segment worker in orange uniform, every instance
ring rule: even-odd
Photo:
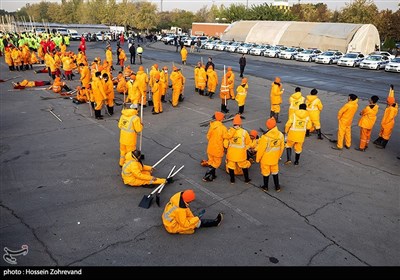
[[[101,110],[103,106],[107,101],[107,97],[105,93],[103,83],[101,80],[101,72],[97,71],[96,73],[95,71],[95,76],[92,81],[92,90],[95,106],[94,111],[95,109],[95,118],[98,119],[103,119],[103,115],[101,115]]]
[[[65,82],[62,82],[60,77],[58,76],[57,75],[52,85],[47,89],[52,90],[53,90],[54,93],[61,93],[62,89],[65,89],[67,91],[71,91],[71,89],[67,86]]]
[[[160,74],[158,71],[156,74],[155,72],[153,79],[152,94],[153,102],[153,110],[152,114],[158,114],[163,112],[160,89],[161,88],[160,83]]]
[[[113,63],[112,53],[112,49],[111,46],[108,46],[106,50],[105,57],[106,55],[106,59],[105,59],[108,63],[111,68],[111,70],[114,70]]]
[[[384,113],[381,123],[381,128],[379,134],[379,136],[374,142],[377,148],[385,148],[389,140],[392,133],[395,122],[395,119],[398,113],[398,104],[397,104],[394,96],[393,85],[391,85],[391,92],[390,92],[388,97],[387,98],[387,106]],[[392,92],[392,97],[391,95]]]
[[[168,78],[169,80],[168,71],[168,67],[166,66],[164,66],[162,70],[161,72],[160,70],[160,86],[161,102],[165,103],[166,102],[165,97],[167,93],[168,87]]]
[[[186,65],[186,63],[188,52],[185,46],[182,46],[180,53],[181,55],[181,60],[183,65]]]
[[[177,106],[179,102],[179,98],[181,94],[183,85],[183,78],[182,74],[176,66],[173,66],[173,71],[170,76],[170,78],[172,85],[172,102],[170,99],[170,103],[171,101],[173,107],[175,107]]]
[[[89,68],[85,64],[81,63],[79,65],[79,69],[80,79],[82,86],[83,87],[87,88],[90,82],[91,78],[91,74]]]
[[[295,111],[299,110],[299,105],[303,103],[305,103],[305,97],[302,96],[301,89],[300,87],[296,87],[295,90],[295,91],[289,98],[289,104],[288,119]]]
[[[282,87],[281,81],[280,77],[276,77],[274,81],[271,85],[270,96],[271,109],[270,113],[270,117],[274,117],[276,119],[277,123],[280,123],[279,118],[280,108],[281,110],[280,106],[282,102],[282,95],[284,91]]]
[[[350,149],[351,145],[351,130],[353,118],[358,108],[358,99],[357,95],[353,94],[349,94],[348,98],[348,102],[338,111],[337,120],[338,118],[338,126],[337,145],[330,148],[337,150],[343,150],[343,141],[345,141],[345,145],[346,149]]]
[[[31,81],[24,79],[26,80],[24,80],[20,82],[14,83],[16,82],[12,82],[14,89],[24,89],[27,87],[35,87],[48,85],[52,84],[48,81]]]
[[[202,64],[201,63],[200,61],[199,61],[194,69],[194,80],[195,88],[195,92],[198,92],[199,88],[198,90],[198,74]]]
[[[86,87],[77,86],[76,91],[77,89],[77,94],[75,99],[74,97],[72,102],[76,104],[88,103],[90,99],[90,96],[89,89],[84,88]]]
[[[205,95],[205,89],[207,82],[207,76],[205,68],[205,67],[204,63],[199,69],[197,73],[197,84],[199,95]]]
[[[132,105],[139,105],[141,100],[141,94],[138,88],[138,83],[136,80],[136,76],[132,74],[127,84],[128,93],[125,100],[125,103],[131,102]]]
[[[247,158],[252,164],[255,160],[255,156],[257,151],[259,139],[258,132],[255,130],[251,130],[249,134],[251,140],[250,144],[246,147],[247,149]]]
[[[124,184],[134,187],[138,187],[148,185],[156,185],[168,183],[172,182],[172,178],[166,179],[162,178],[158,178],[152,175],[153,170],[152,166],[146,165],[142,163],[141,158],[141,153],[138,149],[133,151],[129,152],[125,155],[125,162],[122,168],[121,174]]]
[[[300,155],[302,151],[302,146],[304,142],[305,138],[306,130],[311,128],[311,123],[309,115],[306,104],[300,104],[299,108],[300,109],[290,116],[285,126],[285,133],[287,136],[286,150],[287,154],[287,160],[284,164],[291,164],[291,159],[292,147],[294,147],[295,155],[295,159],[294,166],[299,164]]]
[[[263,177],[263,184],[261,188],[264,192],[268,192],[269,177],[271,173],[272,174],[276,192],[280,192],[281,188],[280,186],[278,172],[279,174],[279,167],[278,163],[281,157],[284,150],[285,145],[284,136],[278,129],[275,118],[272,117],[266,121],[266,126],[268,130],[265,134],[262,135],[259,141],[256,156],[256,162],[260,163],[261,173]]]
[[[366,106],[360,113],[361,117],[358,123],[358,125],[360,128],[360,142],[359,147],[355,148],[356,150],[361,151],[366,151],[367,148],[370,140],[372,129],[376,121],[377,115],[379,108],[379,107],[376,103],[378,102],[379,98],[378,96],[374,95],[369,100],[369,105]]]
[[[121,94],[126,94],[128,89],[127,87],[127,83],[126,79],[121,71],[120,71],[117,76],[116,79],[117,86],[116,87],[117,92]]]
[[[307,110],[309,113],[311,124],[311,130],[315,129],[316,130],[318,135],[318,139],[322,140],[321,126],[320,121],[320,113],[323,109],[323,105],[321,101],[317,96],[318,91],[315,88],[311,90],[310,95],[306,95],[306,100]],[[310,130],[307,130],[306,135],[307,136],[309,136]]]
[[[143,130],[143,126],[140,118],[138,114],[137,104],[133,105],[133,103],[130,108],[124,108],[121,113],[121,116],[118,123],[118,127],[120,128],[120,156],[119,165],[122,167],[125,162],[125,155],[129,152],[134,151],[136,148],[137,138],[137,134]]]
[[[208,95],[211,100],[213,98],[211,97],[215,94],[218,83],[218,76],[216,72],[211,65],[210,65],[207,70],[206,75],[207,73],[207,85]]]
[[[234,93],[235,87],[234,89],[235,83],[235,75],[233,71],[232,72],[232,67],[227,67],[227,72],[226,72],[228,80],[229,93],[231,97],[231,99],[234,99],[235,97],[235,91]]]
[[[221,112],[228,113],[229,111],[229,109],[227,107],[229,98],[230,100],[231,98],[230,91],[228,82],[231,74],[230,72],[227,72],[222,79],[221,84],[220,90],[221,108]]]
[[[227,163],[226,165],[229,171],[230,179],[231,184],[235,183],[235,168],[242,168],[244,177],[247,184],[252,180],[249,177],[249,173],[248,169],[250,168],[251,164],[249,160],[247,160],[247,146],[251,143],[250,137],[247,131],[241,127],[242,121],[240,115],[237,114],[233,120],[233,127],[229,129],[225,137],[224,142],[224,147],[227,148],[227,153],[226,157]]]
[[[115,98],[113,82],[112,81],[107,73],[104,73],[102,76],[104,82],[103,87],[104,85],[104,91],[106,95],[107,99],[106,104],[106,109],[110,115],[113,115],[114,113],[114,98]]]
[[[155,81],[154,76],[155,78],[156,73],[159,73],[158,64],[154,64],[151,68],[149,74],[149,85],[150,89],[152,88]]]
[[[119,61],[119,65],[121,66],[121,71],[124,71],[124,64],[127,59],[125,51],[121,48],[119,48],[119,53],[118,57]]]
[[[225,116],[223,113],[217,111],[214,115],[215,120],[210,123],[209,129],[207,133],[207,138],[208,142],[207,151],[208,161],[203,160],[201,163],[202,166],[207,166],[209,167],[206,173],[203,178],[203,181],[208,182],[213,181],[216,177],[216,169],[220,167],[224,154],[225,154],[223,141],[225,136],[227,132],[227,128],[225,126],[222,122]]]
[[[244,113],[244,108],[247,96],[248,88],[248,82],[247,78],[243,78],[240,85],[237,87],[236,91],[236,95],[235,100],[237,101],[239,109],[238,114],[241,115]]]
[[[189,207],[189,203],[195,200],[196,196],[194,191],[189,189],[190,190],[181,191],[174,194],[170,199],[166,206],[162,215],[162,220],[164,227],[168,233],[175,234],[193,234],[196,228],[205,227],[214,227],[219,226],[223,218],[223,214],[219,213],[215,219],[202,219],[200,215],[196,217],[192,212]]]
[[[147,95],[149,79],[148,74],[144,71],[144,67],[143,66],[139,66],[139,68],[136,74],[136,78],[137,86],[139,92],[140,100],[139,98],[139,103],[141,104],[143,99],[143,107],[146,107],[147,99]]]

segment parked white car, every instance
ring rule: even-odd
[[[274,57],[278,58],[279,57],[279,53],[287,48],[283,46],[272,46],[272,47],[268,49],[265,51],[264,52],[264,56],[269,57]]]
[[[306,49],[308,50],[304,50],[299,53],[298,54],[296,58],[297,61],[303,61],[310,62],[315,61],[316,57],[322,53],[319,49]]]
[[[251,51],[249,50],[253,48],[258,45],[256,44],[251,43],[247,43],[243,45],[238,48],[236,52],[239,53],[243,54],[247,54]]]
[[[268,45],[259,45],[251,49],[249,53],[252,55],[256,55],[259,56],[263,55],[264,51],[268,49],[269,48],[271,47]]]
[[[214,48],[214,50],[223,51],[224,51],[227,46],[233,43],[232,41],[221,41],[221,42],[217,44]]]
[[[285,50],[281,51],[278,58],[285,59],[295,60],[299,52],[305,50],[301,48],[291,47]]]
[[[387,56],[381,55],[371,55],[369,56],[361,62],[359,67],[362,69],[364,68],[367,69],[373,69],[377,70],[385,68],[385,66],[389,63],[389,59]]]
[[[383,55],[388,57],[390,61],[391,60],[395,58],[395,56],[394,55],[389,53],[390,52],[384,51],[377,51],[370,53],[369,56],[372,55]]]
[[[339,51],[326,51],[316,57],[315,62],[317,63],[330,64],[337,63],[339,59],[343,56],[343,53]]]
[[[111,40],[111,34],[108,32],[97,32],[95,35],[97,40],[99,41],[103,41],[103,37],[105,41],[110,40]]]
[[[232,52],[236,52],[238,48],[244,44],[245,43],[238,42],[234,42],[230,45],[226,46],[225,51]]]
[[[217,40],[213,40],[211,41],[206,43],[204,47],[204,49],[211,50],[213,50],[217,44],[221,43],[223,41]]]
[[[338,66],[342,66],[355,67],[360,65],[361,61],[365,59],[365,57],[363,54],[359,53],[348,53],[346,54],[338,60],[337,64]]]
[[[400,57],[397,57],[393,59],[385,66],[385,71],[390,72],[400,72]]]

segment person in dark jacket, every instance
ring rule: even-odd
[[[239,60],[240,70],[240,77],[243,78],[243,75],[246,64],[246,61],[245,54],[242,54],[242,56]]]
[[[134,43],[133,42],[129,48],[130,56],[130,62],[131,64],[135,64],[136,48]]]

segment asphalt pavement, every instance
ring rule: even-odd
[[[152,116],[150,106],[144,109],[143,151],[145,164],[152,165],[180,142],[180,147],[156,168],[154,175],[165,178],[173,165],[186,165],[172,184],[166,186],[161,195],[161,208],[154,203],[149,209],[137,207],[143,196],[150,193],[150,189],[125,186],[121,180],[119,164],[119,130],[117,124],[122,106],[117,106],[112,117],[105,115],[104,120],[94,120],[87,104],[75,105],[70,98],[62,98],[47,90],[28,90],[12,91],[11,81],[28,80],[48,80],[47,74],[35,74],[31,71],[9,72],[2,58],[0,79],[15,78],[0,84],[0,126],[1,214],[0,247],[18,250],[27,244],[30,252],[16,257],[17,266],[131,266],[238,266],[251,267],[300,266],[396,266],[400,265],[399,208],[400,145],[399,117],[386,149],[378,149],[371,143],[366,152],[355,151],[359,141],[358,112],[353,121],[352,146],[349,150],[335,151],[328,139],[318,140],[315,134],[305,140],[299,166],[284,166],[285,152],[279,165],[282,190],[279,194],[271,186],[268,194],[258,188],[262,181],[259,165],[254,163],[249,171],[252,181],[247,185],[239,175],[234,185],[230,184],[224,163],[217,172],[217,179],[207,184],[201,180],[207,169],[200,166],[200,160],[206,159],[207,127],[200,127],[199,123],[209,118],[221,105],[217,94],[212,100],[194,93],[193,69],[197,61],[213,56],[221,80],[224,65],[233,67],[236,77],[235,87],[239,84],[238,63],[239,55],[203,50],[199,53],[189,53],[188,65],[180,66],[186,78],[185,99],[175,109],[168,103],[163,103],[164,113]],[[391,83],[400,91],[399,74],[303,63],[304,68],[291,62],[249,56],[245,74],[249,80],[249,91],[245,108],[243,127],[249,130],[263,128],[269,115],[269,89],[274,76],[281,76],[285,91],[279,130],[283,130],[287,117],[288,99],[296,86],[301,86],[303,95],[307,95],[316,86],[324,106],[321,116],[322,131],[336,140],[338,110],[346,102],[348,93],[360,93],[359,112],[367,105],[367,97],[375,93],[384,101]],[[219,227],[197,229],[194,235],[171,235],[165,231],[161,219],[163,208],[173,194],[186,189],[194,189],[197,199],[190,204],[193,211],[206,210],[204,218],[215,218],[219,212],[224,212],[224,220]],[[181,62],[173,46],[156,43],[144,47],[144,67],[149,69],[154,63],[171,68]],[[96,57],[105,58],[104,43],[88,42],[89,61]],[[385,106],[381,103],[371,140],[377,138]],[[232,100],[227,105],[233,114],[238,110],[236,102]],[[76,75],[73,82],[67,82],[70,87],[75,87],[80,83]],[[1,266],[11,266],[3,258]],[[75,51],[78,43],[72,42],[71,47]],[[116,94],[117,101],[123,98]]]

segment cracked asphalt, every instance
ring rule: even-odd
[[[182,67],[186,79],[185,100],[176,109],[165,103],[162,115],[152,115],[149,106],[144,111],[143,151],[146,164],[152,165],[179,143],[183,144],[156,168],[155,176],[165,177],[173,165],[186,165],[173,184],[166,186],[161,195],[161,208],[154,204],[148,209],[137,207],[143,196],[150,193],[151,189],[127,187],[122,183],[119,164],[119,130],[117,126],[122,106],[116,106],[114,116],[98,121],[92,118],[87,104],[77,105],[46,90],[31,90],[11,91],[11,81],[0,83],[0,130],[1,212],[0,246],[18,251],[24,243],[29,246],[29,254],[17,257],[18,266],[260,266],[396,266],[400,265],[399,216],[400,159],[400,122],[398,116],[392,137],[384,151],[371,144],[365,153],[354,150],[359,141],[358,113],[353,120],[352,145],[351,150],[335,151],[327,139],[319,140],[314,134],[305,141],[299,167],[280,165],[281,192],[264,193],[257,188],[262,182],[259,166],[255,163],[250,170],[251,184],[245,184],[242,176],[231,186],[223,165],[217,172],[218,179],[208,184],[201,180],[206,171],[199,162],[206,157],[206,127],[200,127],[198,123],[209,118],[219,108],[220,98],[208,99],[193,92],[193,68],[196,61],[213,56],[221,78],[223,65],[233,66],[238,86],[238,55],[203,50],[200,54],[189,54],[188,65]],[[299,84],[305,96],[316,84],[325,109],[321,115],[322,131],[336,140],[337,112],[346,101],[350,86],[361,98],[358,112],[368,104],[366,98],[374,93],[386,98],[390,82],[394,84],[396,92],[400,92],[399,74],[308,64],[253,57],[248,57],[246,72],[250,81],[243,125],[247,130],[264,128],[269,112],[269,90],[272,79],[282,73],[285,92],[279,129],[283,129],[288,109],[287,98]],[[192,235],[170,235],[163,228],[161,218],[163,208],[172,195],[187,188],[193,189],[198,196],[191,206],[194,212],[206,209],[205,218],[214,218],[220,211],[224,212],[224,219],[219,228],[200,228]],[[180,58],[173,47],[157,43],[145,47],[144,66],[149,69],[154,62],[172,68],[172,62],[180,65]],[[48,80],[47,74],[8,72],[2,58],[0,65],[2,79],[22,76],[13,80]],[[96,55],[104,59],[104,44],[88,42],[88,55],[91,62]],[[377,138],[385,105],[381,102],[378,117],[371,139]],[[229,101],[228,108],[234,113],[237,109],[236,102]],[[78,85],[77,75],[69,85],[74,87]],[[57,120],[49,111],[49,107],[62,121]],[[77,42],[72,42],[72,50],[77,49]],[[10,265],[1,260],[2,267]]]

